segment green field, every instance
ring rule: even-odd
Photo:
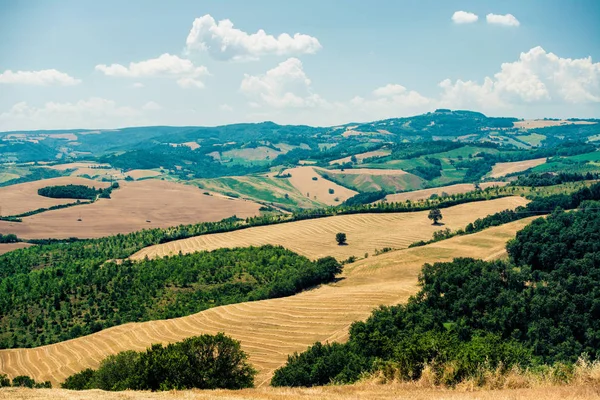
[[[360,192],[364,192],[385,191],[389,193],[394,193],[404,191],[416,190],[422,188],[425,181],[421,178],[413,174],[395,175],[384,175],[360,174],[328,173],[328,179],[344,187]],[[323,172],[319,171],[322,176]]]
[[[538,134],[536,133],[532,133],[528,135],[516,136],[516,137],[521,140],[528,143],[533,146],[539,146],[544,139],[546,139],[545,135]]]
[[[240,197],[264,203],[271,203],[277,206],[281,206],[287,209],[312,208],[322,206],[322,204],[308,198],[298,191],[287,179],[275,178],[263,176],[245,176],[241,177],[225,177],[210,179],[200,179],[192,181],[201,188],[225,194],[234,197]]]

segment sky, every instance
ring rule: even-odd
[[[0,0],[0,131],[45,129],[110,128],[157,125],[208,126],[245,122],[273,121],[278,123],[324,126],[414,115],[442,108],[475,110],[493,116],[512,116],[522,118],[600,118],[600,0],[474,0],[470,1],[432,0],[305,0],[301,2],[262,0],[170,0],[100,0]]]

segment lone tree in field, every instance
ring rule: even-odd
[[[345,245],[346,243],[347,238],[345,233],[344,233],[341,232],[336,234],[336,240],[339,246],[340,245]]]
[[[437,225],[439,220],[442,220],[443,218],[441,211],[437,208],[433,208],[429,213],[428,218],[433,221],[433,225]]]

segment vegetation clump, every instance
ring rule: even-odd
[[[591,208],[569,213],[558,210],[547,218],[537,219],[523,230],[506,246],[511,261],[486,261],[464,258],[445,263],[425,264],[419,279],[421,290],[404,305],[379,308],[366,322],[355,322],[350,329],[350,340],[344,344],[316,344],[303,353],[290,356],[286,365],[275,372],[272,382],[273,386],[307,386],[355,382],[365,373],[379,372],[391,379],[419,380],[426,368],[435,385],[455,386],[464,380],[482,384],[490,373],[506,374],[515,369],[541,370],[563,365],[562,370],[569,370],[582,356],[592,362],[600,358],[600,291],[597,284],[600,274],[600,212]]]
[[[76,390],[99,389],[111,391],[136,390],[145,390],[158,391],[192,389],[239,389],[253,387],[256,371],[247,361],[247,355],[241,349],[239,342],[220,333],[216,335],[204,335],[188,338],[181,342],[174,343],[164,347],[160,344],[154,344],[144,352],[125,351],[104,359],[97,370],[87,369],[68,377],[61,386],[66,389]]]
[[[140,261],[106,262],[100,265],[93,262],[52,267],[11,276],[0,280],[0,348],[29,347],[53,343],[93,333],[105,328],[128,322],[163,319],[189,315],[215,306],[291,295],[316,285],[332,281],[343,268],[333,257],[327,257],[313,261],[281,247],[264,246],[260,247],[225,249]]]

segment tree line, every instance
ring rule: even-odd
[[[31,347],[53,343],[90,334],[111,326],[132,322],[173,318],[192,314],[216,306],[292,295],[313,286],[332,281],[343,268],[334,258],[328,257],[313,261],[283,248],[268,245],[260,247],[225,249],[137,261],[125,260],[119,263],[111,261],[100,264],[93,262],[61,265],[9,276],[0,281],[0,348]]]

